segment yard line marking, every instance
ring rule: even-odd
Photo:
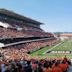
[[[62,42],[58,44],[49,49],[42,54],[45,54],[50,51],[56,47],[65,43],[67,42]]]

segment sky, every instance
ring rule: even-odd
[[[72,30],[72,0],[0,0],[0,8],[4,8],[15,12],[28,17],[41,22],[45,24],[41,25],[41,28],[47,32],[71,32]]]

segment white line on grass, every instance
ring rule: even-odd
[[[42,54],[45,54],[53,49],[58,46],[62,44],[64,42],[62,42],[58,44],[49,49]]]

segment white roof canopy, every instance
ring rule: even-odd
[[[0,48],[5,46],[4,45],[3,43],[0,43]]]
[[[5,27],[3,28],[7,28],[11,26],[10,25],[6,23],[0,22],[0,26]]]

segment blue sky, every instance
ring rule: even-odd
[[[45,24],[40,27],[46,31],[51,32],[61,31],[59,32],[66,31],[71,32],[72,30],[72,0],[0,0],[0,8],[5,8],[11,10],[15,12],[31,18],[42,22]]]

